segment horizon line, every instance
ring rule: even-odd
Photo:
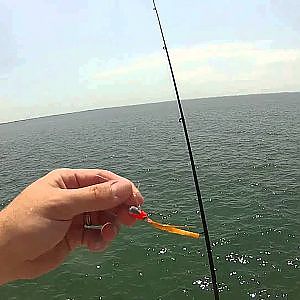
[[[116,108],[127,107],[143,105],[159,104],[159,103],[176,101],[176,99],[172,99],[174,100],[166,100],[151,102],[144,102],[133,104],[129,104],[113,106],[96,108],[86,109],[85,110],[73,111],[62,113],[43,115],[32,117],[3,122],[0,122],[0,126],[13,123],[22,122],[33,120],[50,117],[56,117],[66,115],[86,112],[98,110],[112,109]],[[212,96],[196,98],[184,99],[180,99],[183,101],[192,101],[197,100],[214,99],[218,98],[237,97],[242,97],[254,95],[262,95],[283,94],[287,94],[300,93],[300,91],[282,91],[280,92],[270,92],[260,93],[238,94],[229,95],[217,96]]]

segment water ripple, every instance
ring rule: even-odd
[[[223,299],[298,299],[300,293],[299,268],[299,203],[298,158],[300,118],[299,93],[221,98],[184,102],[211,239],[219,286]],[[32,181],[56,167],[91,168],[107,168],[130,178],[139,185],[146,199],[144,207],[155,220],[175,224],[195,226],[200,232],[202,226],[181,126],[177,121],[178,113],[175,103],[156,104],[101,110],[34,120],[0,126],[0,206],[4,206],[22,189]],[[16,299],[109,299],[212,299],[211,283],[204,240],[198,241],[158,231],[143,223],[137,223],[135,227],[122,229],[119,237],[104,254],[92,254],[82,249],[74,252],[61,268],[34,281],[15,282],[1,288],[0,298],[9,300]]]

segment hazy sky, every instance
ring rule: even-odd
[[[95,0],[91,1],[73,0],[0,0],[0,122],[37,116],[96,108],[169,100],[175,98],[151,0]],[[211,96],[284,91],[300,91],[300,0],[253,0],[249,1],[233,0],[212,0],[208,1],[190,0],[156,0],[167,38],[182,98],[195,98]]]

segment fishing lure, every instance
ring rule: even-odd
[[[172,233],[189,237],[198,239],[201,235],[198,233],[193,232],[181,229],[179,228],[182,227],[187,227],[185,226],[179,226],[166,224],[162,224],[153,220],[149,218],[147,213],[144,211],[135,206],[131,206],[129,209],[129,214],[135,218],[139,220],[144,220],[153,227],[166,232]]]

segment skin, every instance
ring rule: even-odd
[[[0,285],[18,279],[33,279],[58,267],[76,247],[84,246],[93,251],[102,251],[108,247],[111,241],[115,239],[122,225],[132,226],[136,220],[128,214],[129,205],[143,205],[143,197],[132,182],[109,171],[92,169],[85,170],[59,169],[51,172],[33,183],[23,191],[4,209],[0,213]],[[101,230],[84,229],[84,216],[88,211],[91,216],[92,224],[99,224],[103,225]]]

